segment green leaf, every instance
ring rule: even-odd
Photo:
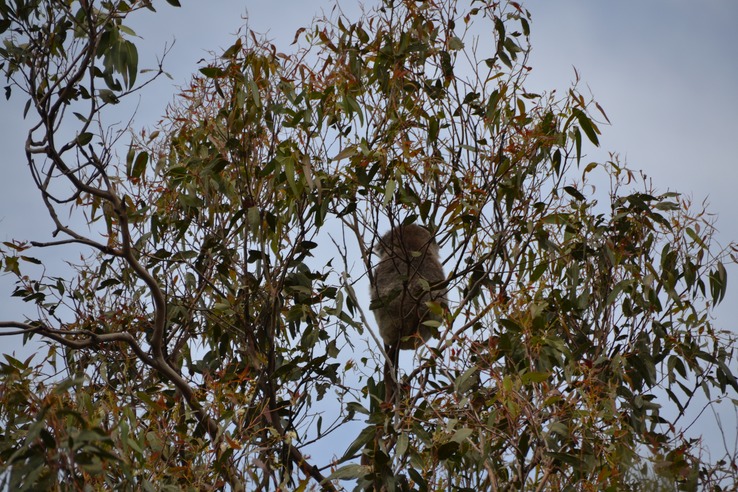
[[[579,109],[575,108],[572,111],[573,114],[577,119],[582,129],[585,133],[588,138],[595,146],[599,146],[598,136],[596,135],[600,133],[598,128],[596,126],[586,114]]]
[[[352,458],[358,451],[360,449],[373,440],[376,434],[376,426],[370,425],[362,430],[359,435],[349,446],[341,459],[344,460]]]
[[[390,179],[387,183],[384,192],[383,200],[382,203],[385,207],[393,198],[397,183],[394,179]]]
[[[344,480],[357,479],[371,472],[371,469],[367,466],[356,464],[348,464],[338,469],[329,476],[328,475],[327,480]]]
[[[131,175],[132,178],[140,178],[145,171],[149,158],[149,154],[146,152],[142,152],[138,154],[138,155],[132,168]]]
[[[473,386],[478,382],[478,367],[472,366],[463,373],[454,381],[454,385],[457,391],[462,394],[469,390]]]
[[[707,247],[703,240],[691,227],[687,227],[686,230],[687,235],[696,243],[703,249],[707,249]]]
[[[348,402],[348,403],[346,407],[347,411],[357,413],[355,412],[361,413],[367,415],[369,415],[370,412],[364,406],[357,402]]]
[[[130,42],[125,42],[125,49],[126,50],[125,57],[125,65],[126,71],[123,76],[126,80],[126,84],[128,88],[132,88],[135,84],[138,70],[138,53],[136,45]]]
[[[552,422],[549,427],[549,432],[560,436],[565,438],[569,436],[569,429],[564,423],[560,422]]]
[[[224,76],[225,72],[219,67],[204,67],[198,70],[204,75],[209,78],[218,78]]]
[[[687,374],[686,369],[682,360],[682,359],[675,355],[671,355],[668,360],[667,365],[670,372],[676,370],[681,377],[687,379]]]
[[[352,145],[343,149],[335,156],[330,161],[338,161],[349,158],[355,155],[358,151],[357,146]]]
[[[83,146],[89,144],[93,137],[93,134],[89,132],[86,132],[79,134],[76,139],[77,146],[78,145]]]
[[[579,201],[583,201],[585,200],[585,196],[575,188],[571,186],[564,186],[563,189],[564,191]]]
[[[457,430],[451,440],[458,443],[461,443],[470,437],[471,437],[474,432],[473,429],[467,428],[464,428]]]
[[[113,91],[108,89],[101,89],[97,92],[100,98],[104,103],[112,104],[116,104],[120,101]]]
[[[533,383],[540,383],[545,381],[550,377],[549,373],[543,372],[527,372],[521,375],[521,382],[526,385]]]
[[[545,273],[549,265],[545,262],[541,262],[534,268],[531,274],[530,279],[531,282],[535,282],[539,280],[541,276]]]
[[[575,126],[574,131],[575,148],[576,154],[576,158],[578,165],[581,160],[582,152],[582,141],[581,132],[579,128]]]
[[[722,263],[718,263],[717,267],[709,275],[710,293],[711,291],[712,303],[714,307],[723,300],[727,289],[727,273]]]
[[[426,481],[420,473],[414,468],[409,468],[408,473],[412,479],[415,483],[415,484],[420,486],[419,490],[424,491],[428,490],[428,486]]]
[[[452,51],[456,51],[461,50],[464,48],[464,44],[462,40],[456,36],[452,36],[449,40],[449,49]]]
[[[409,445],[409,440],[407,432],[402,432],[399,436],[397,440],[396,451],[396,456],[401,456],[405,455]]]

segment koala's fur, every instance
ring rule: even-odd
[[[433,302],[446,306],[446,288],[439,285],[446,279],[439,257],[439,248],[429,231],[423,227],[411,224],[393,228],[382,237],[376,247],[379,257],[379,262],[374,271],[374,284],[371,291],[371,307],[376,319],[381,337],[388,346],[400,349],[414,349],[431,337],[434,331],[423,323],[430,320],[441,321],[441,317],[429,310],[427,303]]]

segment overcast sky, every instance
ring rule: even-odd
[[[690,195],[697,203],[708,198],[711,211],[718,215],[719,239],[724,245],[738,237],[738,214],[733,203],[738,182],[738,1],[731,0],[696,2],[692,0],[623,0],[616,2],[594,2],[590,0],[533,0],[521,3],[533,13],[531,71],[528,90],[566,90],[574,78],[574,68],[610,118],[612,126],[602,127],[601,148],[590,152],[588,160],[605,161],[609,152],[618,152],[632,168],[644,170],[659,191],[674,190]],[[149,125],[155,122],[175,93],[175,85],[182,85],[198,67],[198,61],[232,44],[235,32],[244,24],[242,17],[248,13],[250,28],[269,35],[281,51],[287,51],[297,28],[309,24],[314,15],[332,4],[322,0],[223,0],[203,2],[182,0],[183,8],[175,9],[159,0],[157,14],[144,14],[130,24],[143,39],[138,42],[143,68],[153,60],[144,53],[160,52],[165,43],[177,40],[165,66],[175,80],[160,79],[140,101],[135,124]],[[47,239],[51,225],[29,177],[22,150],[28,125],[22,118],[23,99],[17,96],[8,101],[0,100],[0,130],[2,177],[0,181],[0,239]],[[728,295],[717,313],[717,325],[734,330],[738,313],[738,269],[730,267]],[[0,277],[0,319],[12,319],[22,312],[21,302],[8,298],[14,284],[8,276]],[[16,350],[19,341],[0,337],[0,352]],[[357,3],[345,1],[340,3],[346,13],[357,12]],[[728,433],[736,428],[735,418],[726,413]],[[700,425],[700,434],[710,427]]]

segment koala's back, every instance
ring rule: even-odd
[[[374,287],[372,291],[373,309],[383,341],[389,345],[399,344],[400,349],[412,349],[430,338],[433,331],[422,322],[432,320],[441,321],[440,317],[430,311],[426,303],[430,301],[446,304],[446,289],[429,290],[446,279],[438,255],[438,248],[427,230],[418,226],[405,226],[401,229],[396,229],[385,235],[382,240],[380,261],[374,272]],[[400,340],[406,337],[411,337],[401,343]]]

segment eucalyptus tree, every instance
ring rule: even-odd
[[[710,311],[725,295],[731,251],[713,245],[710,217],[678,194],[657,192],[644,177],[617,160],[587,162],[586,149],[597,145],[606,112],[574,86],[564,94],[527,91],[530,13],[517,2],[384,0],[353,19],[336,10],[298,31],[289,54],[249,31],[198,71],[176,97],[158,128],[117,130],[105,118],[110,106],[122,107],[164,69],[141,70],[130,17],[165,6],[137,0],[1,0],[2,64],[9,96],[26,98],[27,165],[54,226],[51,239],[4,242],[0,264],[17,282],[14,295],[36,308],[28,319],[0,322],[1,334],[45,343],[49,348],[24,361],[6,355],[0,370],[0,465],[4,483],[12,488],[281,489],[519,490],[616,489],[633,485],[630,472],[647,456],[667,480],[684,488],[718,485],[731,468],[702,459],[700,444],[683,437],[681,418],[697,391],[734,395],[734,338],[714,324]],[[447,306],[428,305],[443,322],[427,322],[436,336],[399,365],[397,396],[387,399],[382,378],[386,354],[368,313],[368,278],[377,262],[377,238],[391,227],[414,222],[434,230],[446,272]],[[39,272],[35,250],[72,247],[77,252],[64,279]],[[680,411],[669,421],[662,406],[673,405]]]

